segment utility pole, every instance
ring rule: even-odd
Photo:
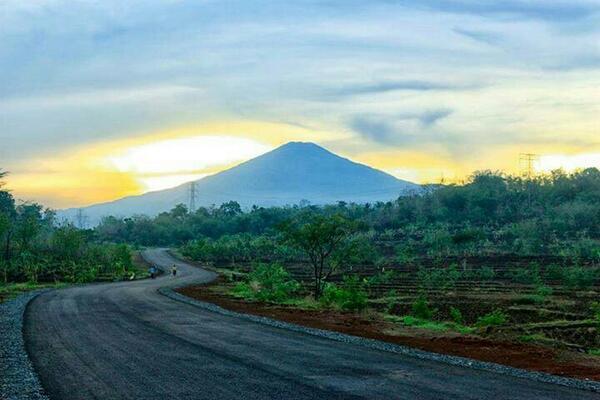
[[[195,212],[196,204],[196,183],[197,182],[194,181],[190,182],[190,186],[189,191],[190,189],[189,196],[189,212],[191,213]]]

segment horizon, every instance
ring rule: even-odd
[[[522,171],[520,153],[535,154],[534,169],[541,173],[562,167],[567,171],[600,165],[600,92],[596,89],[600,80],[600,10],[593,0],[512,2],[497,4],[486,2],[408,1],[398,5],[387,2],[332,2],[325,4],[277,4],[259,1],[196,4],[192,2],[136,3],[43,1],[34,4],[10,0],[0,5],[0,67],[5,75],[0,84],[0,169],[11,172],[6,183],[16,197],[58,208],[79,207],[172,187],[220,172],[291,141],[313,142],[336,154],[415,183],[461,182],[476,170],[497,170],[516,175]]]

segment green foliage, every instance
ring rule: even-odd
[[[552,281],[558,282],[570,289],[590,289],[599,278],[600,280],[600,268],[591,266],[572,266],[570,267],[553,264],[547,268],[546,275],[547,278]]]
[[[508,316],[502,311],[497,309],[483,316],[479,317],[475,325],[478,327],[482,327],[497,326],[505,324],[508,320]]]
[[[318,300],[322,294],[326,281],[334,272],[348,268],[353,262],[361,258],[360,254],[364,251],[362,247],[363,242],[354,240],[353,235],[357,229],[356,223],[339,214],[328,216],[309,214],[303,216],[302,220],[288,221],[280,225],[279,229],[283,236],[285,243],[303,252],[310,263],[314,280],[314,288],[313,292],[314,298]]]
[[[476,275],[479,280],[484,281],[490,281],[495,279],[496,275],[496,273],[494,269],[490,267],[486,266],[482,266],[482,267],[476,270]]]
[[[411,312],[412,316],[422,320],[431,320],[437,312],[437,310],[431,308],[427,299],[425,296],[419,296],[413,303],[411,307]]]
[[[385,319],[389,321],[402,324],[406,326],[436,331],[446,331],[450,330],[466,334],[473,332],[475,329],[453,322],[444,322],[421,319],[410,315],[404,316],[386,315]]]
[[[567,287],[573,289],[588,289],[592,287],[594,283],[599,277],[600,268],[594,267],[583,267],[572,267],[563,269],[563,284]]]
[[[260,301],[280,303],[290,299],[290,298],[300,287],[299,283],[292,279],[287,271],[281,265],[276,263],[266,264],[259,263],[253,268],[252,272],[248,274],[246,281],[240,283],[233,289],[233,293],[241,297]]]
[[[539,265],[535,264],[531,264],[529,267],[517,268],[511,271],[510,274],[511,277],[514,282],[522,284],[533,284],[537,285],[541,284],[542,280],[540,274],[540,270]]]
[[[432,321],[429,319],[424,319],[409,315],[407,316],[400,317],[401,322],[405,325],[408,326],[437,331],[446,331],[450,328],[443,322]]]
[[[459,309],[452,306],[450,308],[450,314],[452,321],[456,323],[457,324],[461,324],[461,326],[464,322],[464,319],[462,314],[460,310]]]
[[[596,319],[600,324],[600,302],[596,301],[594,302],[592,302],[590,306],[590,311],[594,319]]]
[[[342,285],[338,286],[332,283],[326,284],[320,299],[321,303],[327,305],[333,305],[343,310],[354,311],[359,311],[365,309],[367,305],[367,294],[365,288],[365,283],[357,275],[348,275],[344,277]]]
[[[453,264],[446,268],[438,267],[440,268],[420,268],[417,273],[417,279],[421,288],[429,290],[436,289],[447,290],[455,287],[456,282],[461,278],[461,273],[458,269],[456,264]]]

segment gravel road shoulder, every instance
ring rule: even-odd
[[[406,355],[420,359],[439,362],[476,369],[498,373],[506,375],[565,386],[574,388],[600,392],[600,382],[595,382],[561,377],[544,373],[529,371],[512,367],[455,356],[433,353],[421,350],[361,337],[325,330],[307,327],[277,320],[262,316],[240,313],[225,309],[217,305],[194,299],[183,295],[169,288],[160,288],[159,292],[167,297],[214,312],[229,316],[241,318],[274,327],[326,338],[336,341],[355,344],[382,351]]]
[[[11,300],[0,304],[0,399],[15,400],[47,400],[48,398],[45,394],[26,352],[22,333],[24,313],[30,301],[38,295],[49,290],[45,289],[22,294]]]

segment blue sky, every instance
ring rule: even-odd
[[[32,181],[44,178],[46,169],[63,175],[56,186],[88,179],[82,175],[65,178],[74,161],[60,165],[66,154],[93,154],[97,148],[123,147],[126,140],[146,143],[172,136],[224,135],[251,139],[268,149],[289,139],[314,141],[351,158],[368,163],[405,178],[422,181],[441,175],[460,177],[477,168],[510,169],[517,164],[518,152],[535,152],[549,157],[572,156],[589,163],[600,151],[600,2],[595,0],[549,1],[300,1],[296,2],[262,1],[1,1],[0,9],[0,168],[11,170],[15,193],[57,205],[71,205],[94,200],[71,195],[66,199],[46,187],[37,187]],[[235,161],[226,157],[216,170]],[[207,172],[185,170],[181,176]],[[93,166],[81,169],[92,174]]]

